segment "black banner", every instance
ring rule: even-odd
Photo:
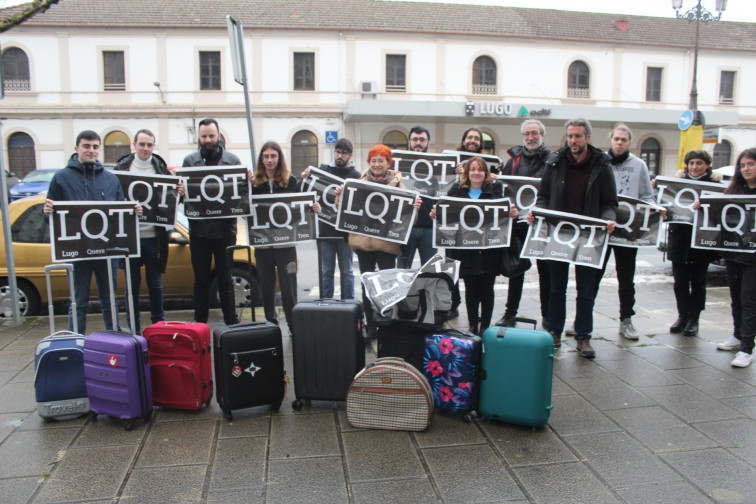
[[[176,175],[183,179],[185,184],[184,211],[186,216],[191,219],[230,217],[246,216],[250,215],[250,186],[246,166],[218,166],[216,167],[182,168],[176,169]]]
[[[255,195],[251,207],[252,213],[247,219],[247,224],[250,244],[256,246],[287,245],[317,239],[315,214],[311,209],[316,200],[316,195],[313,191],[306,193],[287,193],[264,195]]]
[[[726,185],[716,182],[704,182],[674,177],[664,177],[660,176],[655,178],[656,184],[656,201],[658,205],[667,208],[667,220],[671,223],[693,224],[695,211],[691,208],[695,201],[700,199],[702,192],[724,193]]]
[[[527,237],[520,257],[551,260],[592,267],[601,268],[605,255],[608,242],[606,226],[609,221],[568,213],[533,207],[532,211],[535,218],[534,224],[529,227]]]
[[[459,163],[464,165],[467,161],[473,157],[480,157],[484,159],[484,160],[491,170],[498,170],[500,165],[502,164],[502,160],[497,156],[480,153],[474,153],[463,151],[448,150],[444,150],[443,153],[446,154],[454,154],[458,156]]]
[[[540,186],[541,178],[505,175],[496,177],[503,184],[503,196],[509,199],[519,211],[520,215],[518,220],[526,220],[528,211],[536,205],[537,193]]]
[[[455,168],[458,162],[457,154],[426,153],[413,151],[399,150],[392,150],[393,169],[402,173],[402,183],[407,189],[417,191],[421,196],[435,198],[447,195],[457,178]]]
[[[406,245],[414,222],[415,212],[413,205],[417,194],[409,190],[353,179],[347,179],[339,201],[338,214],[336,226],[338,230],[382,239]]]
[[[170,228],[174,227],[178,208],[178,199],[177,184],[182,179],[178,177],[163,175],[139,175],[124,171],[117,170],[112,173],[117,175],[120,181],[127,200],[137,202],[142,206],[143,212],[142,216],[138,217],[140,224],[150,224]]]
[[[701,205],[695,216],[694,226],[691,247],[713,250],[741,252],[756,252],[756,195],[703,195],[700,199]]]
[[[141,255],[135,202],[95,202],[91,201],[81,202],[55,201],[53,211],[49,218],[52,258],[52,262],[63,262],[112,257],[125,257],[128,250],[128,256],[137,256]]]
[[[452,249],[464,249],[468,248],[481,249],[505,247],[509,247],[512,225],[512,219],[508,216],[511,203],[508,199],[478,200],[467,198],[444,197],[440,199],[436,205],[436,218],[433,223],[433,239],[434,247],[444,247]]]
[[[310,165],[308,169],[310,173],[309,177],[302,180],[302,190],[306,192],[315,192],[317,200],[321,206],[321,210],[316,219],[335,228],[337,217],[338,207],[335,202],[335,189],[344,183],[344,179],[324,171]]]
[[[662,218],[661,213],[662,208],[656,205],[648,203],[638,199],[622,195],[618,195],[619,204],[615,221],[616,225],[613,233],[608,236],[609,245],[626,247],[631,248],[654,247],[658,245],[660,235]]]

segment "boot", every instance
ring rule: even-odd
[[[682,331],[683,335],[691,337],[697,335],[699,330],[699,314],[689,314],[689,318]]]
[[[670,327],[669,332],[674,334],[682,332],[687,324],[687,314],[679,314],[677,319]]]
[[[482,336],[483,332],[490,327],[491,323],[490,325],[491,320],[482,319],[480,324],[479,333],[477,333],[477,334]]]
[[[474,323],[470,322],[468,331],[473,334],[478,335],[479,334],[479,330],[478,323]]]

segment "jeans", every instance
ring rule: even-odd
[[[756,265],[744,264],[732,261],[726,261],[727,280],[731,296],[731,306],[734,330],[734,336],[740,340],[740,351],[749,354],[753,353],[756,330]]]
[[[297,262],[296,247],[274,248],[255,248],[256,267],[261,290],[266,320],[278,324],[275,301],[276,273],[277,272],[284,312],[290,331],[292,322],[292,310],[297,301]]]
[[[679,314],[697,320],[700,313],[705,307],[707,274],[709,265],[709,261],[695,261],[686,263],[680,262],[672,262],[673,269],[674,287],[673,287]]]
[[[335,268],[337,257],[340,265],[341,275],[343,282],[343,290],[341,293],[341,299],[354,299],[353,253],[345,240],[338,241],[337,240],[318,240],[318,246],[320,247],[321,259],[321,271],[322,285],[321,298],[326,299],[331,299],[334,295],[334,280]]]
[[[550,279],[548,267],[549,261],[538,259],[536,262],[539,278],[540,309],[542,318],[546,319],[548,315],[549,300],[550,292]],[[525,273],[509,279],[507,300],[506,303],[506,316],[516,316],[521,300],[524,283]]]
[[[398,267],[403,268],[410,269],[414,260],[415,252],[419,250],[421,264],[424,264],[437,253],[437,249],[433,247],[433,231],[432,227],[414,227],[411,232],[407,244],[402,246],[402,252],[398,259]]]
[[[131,328],[138,334],[141,334],[140,299],[139,295],[141,283],[141,265],[145,270],[145,280],[148,286],[151,318],[151,324],[165,320],[162,278],[158,257],[157,238],[141,238],[140,243],[141,256],[130,258],[131,284],[135,327]],[[126,308],[127,320],[129,320],[129,304],[127,301]]]
[[[594,282],[597,269],[585,266],[575,266],[577,289],[576,315],[575,320],[576,340],[590,339],[593,328]],[[566,295],[570,263],[556,261],[550,261],[549,267],[551,284],[547,325],[548,330],[561,335],[564,328],[566,313]]]
[[[634,279],[637,253],[638,249],[634,248],[613,246],[609,246],[601,270],[597,272],[594,285],[594,298],[597,296],[601,280],[605,272],[610,255],[614,251],[615,261],[615,266],[618,284],[618,291],[620,306],[620,321],[631,317],[635,314],[634,310],[635,294]]]
[[[190,236],[190,250],[192,266],[194,274],[194,320],[198,322],[207,323],[209,315],[210,284],[213,276],[212,261],[215,260],[215,274],[217,281],[219,299],[224,319],[225,325],[232,325],[238,321],[235,310],[231,278],[231,269],[228,263],[227,247],[236,244],[236,236],[210,239],[196,236]]]
[[[86,318],[87,306],[89,301],[92,276],[94,273],[104,324],[106,330],[114,330],[119,328],[113,325],[113,314],[111,308],[111,299],[108,274],[112,275],[114,292],[116,288],[117,264],[115,260],[95,259],[74,262],[73,278],[75,295],[77,328],[79,334],[86,334]],[[68,330],[73,331],[72,305],[69,305],[68,318]],[[115,318],[118,318],[117,304]]]

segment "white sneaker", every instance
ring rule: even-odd
[[[732,367],[739,367],[744,368],[750,366],[753,358],[752,355],[741,351],[736,354],[735,358],[731,362]]]
[[[632,324],[631,318],[627,318],[622,320],[620,324],[619,331],[619,335],[629,340],[639,340],[639,334]]]
[[[721,350],[729,351],[734,350],[738,350],[740,347],[740,340],[733,335],[731,335],[728,339],[721,342],[717,344],[717,348]]]

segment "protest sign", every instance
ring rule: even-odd
[[[659,176],[655,178],[656,192],[656,203],[661,206],[667,208],[667,220],[671,223],[693,224],[695,212],[692,207],[695,201],[700,199],[702,192],[723,193],[726,186],[717,182],[704,182],[676,177],[665,177]]]
[[[265,195],[255,195],[251,207],[251,215],[247,218],[247,222],[250,244],[254,246],[289,245],[304,241],[315,240],[317,236],[316,218],[311,206],[316,202],[316,195],[313,191],[304,193],[284,193]]]
[[[597,268],[601,269],[608,243],[606,226],[609,221],[570,213],[544,209],[535,207],[531,210],[535,218],[534,224],[529,227],[527,237],[522,249],[521,257],[552,260]]]
[[[337,216],[338,207],[335,202],[335,189],[344,183],[344,179],[312,166],[308,167],[310,176],[302,181],[302,190],[306,192],[314,192],[321,207],[321,211],[317,216],[317,220],[330,226],[335,227]]]
[[[510,245],[511,225],[511,219],[508,215],[511,203],[508,199],[477,200],[468,198],[442,197],[436,205],[436,218],[433,223],[433,239],[434,247],[444,247],[452,249],[464,249],[468,248],[481,249],[506,247]]]
[[[176,175],[182,178],[185,184],[184,213],[190,219],[233,217],[246,216],[250,214],[250,185],[248,179],[247,168],[243,166],[224,166],[189,168],[180,168],[176,170]]]
[[[134,202],[55,201],[53,211],[49,218],[52,258],[53,262],[73,261],[113,257],[125,257],[127,251],[129,256],[137,256],[141,254],[140,247],[137,216]]]
[[[503,196],[509,199],[512,203],[519,211],[520,215],[518,220],[525,220],[530,209],[536,205],[537,193],[540,186],[540,178],[517,176],[508,176],[498,176],[497,180],[501,182],[503,186]]]
[[[378,238],[397,243],[406,244],[414,222],[415,216],[414,202],[417,195],[413,191],[355,179],[347,179],[339,201],[338,214],[336,226],[337,230]]]
[[[622,195],[618,195],[619,204],[615,220],[616,225],[613,233],[608,236],[609,245],[626,247],[631,248],[654,247],[658,245],[661,229],[662,218],[661,213],[662,207],[634,198]]]
[[[392,150],[393,169],[402,173],[402,183],[406,189],[415,191],[423,197],[435,198],[447,195],[456,180],[455,168],[459,157],[455,154],[426,153],[422,152],[399,150]]]
[[[710,195],[701,195],[700,201],[701,205],[695,216],[691,247],[697,248],[722,251],[743,252],[756,252],[756,195]]]
[[[177,187],[180,177],[155,174],[151,175],[136,174],[125,171],[116,170],[114,172],[119,179],[127,200],[139,203],[143,210],[143,215],[138,217],[140,223],[170,228],[174,227],[178,208],[178,196]]]

